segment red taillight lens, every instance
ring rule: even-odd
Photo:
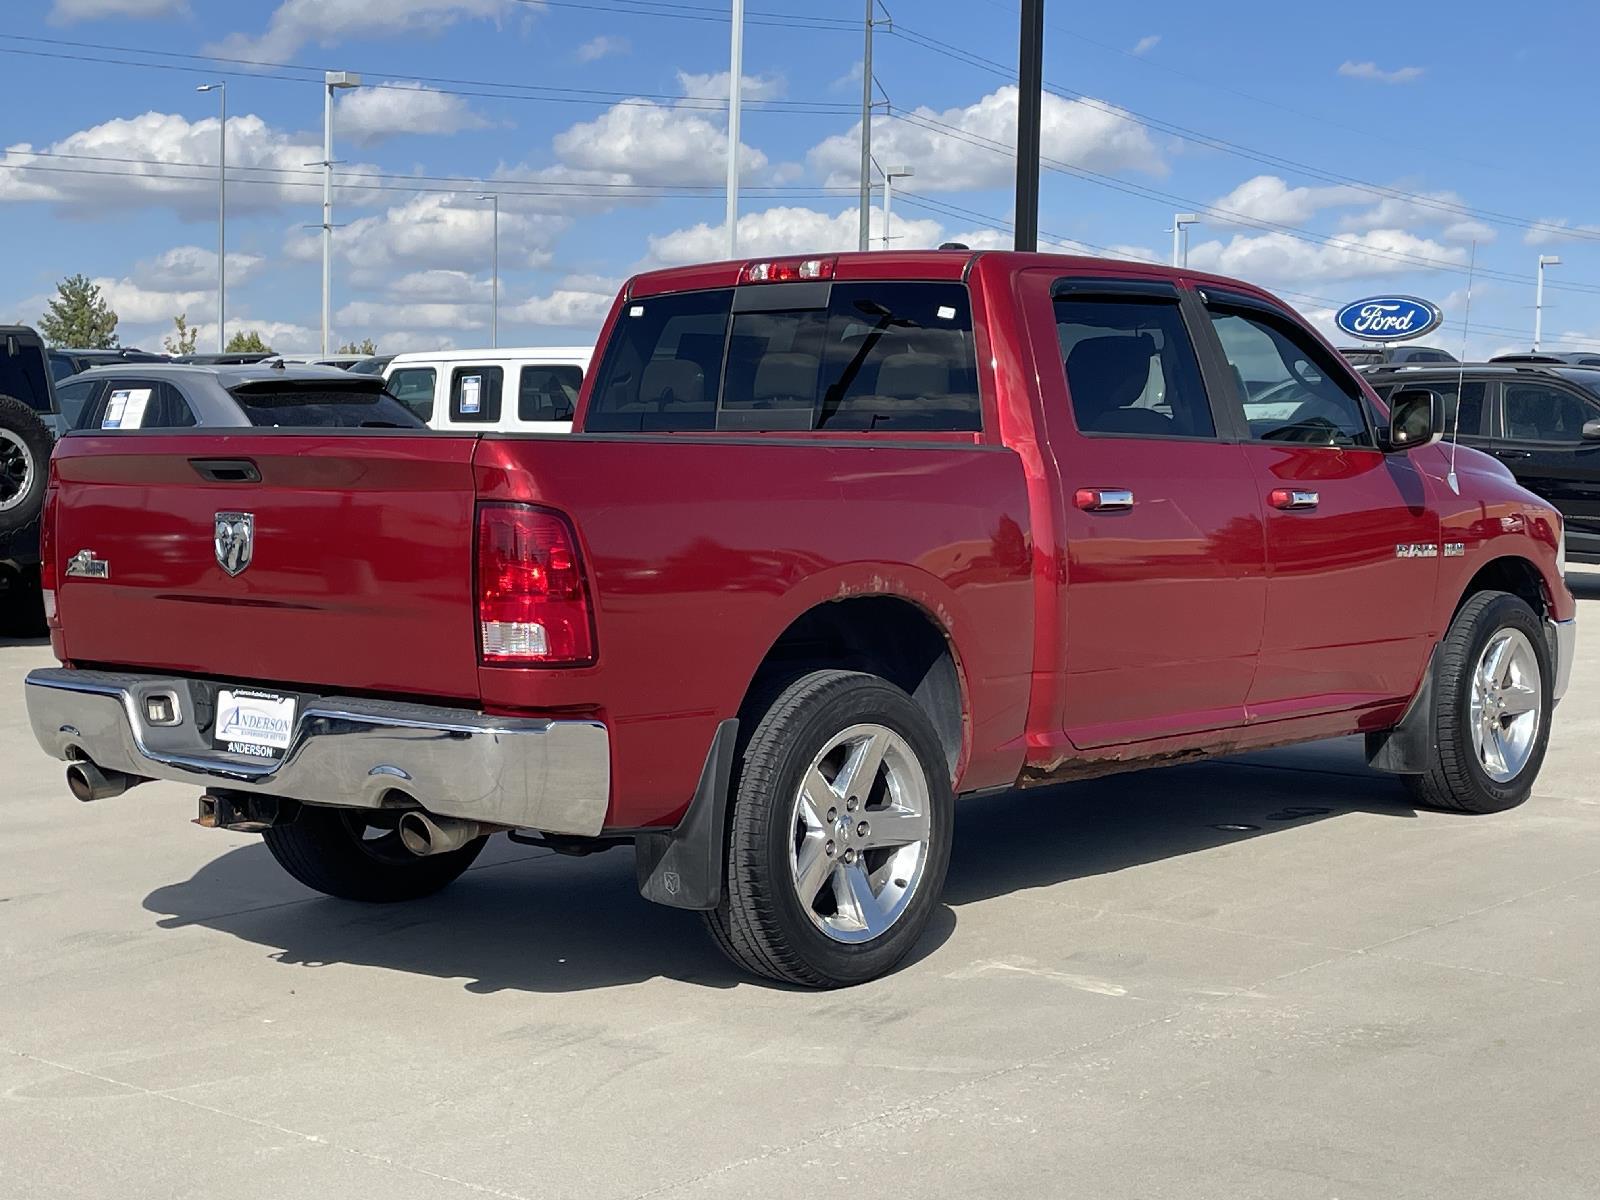
[[[749,262],[742,268],[739,280],[741,284],[829,280],[835,276],[836,258],[817,258],[774,260]]]
[[[563,515],[530,505],[496,504],[479,507],[477,545],[478,603],[482,662],[495,665],[581,665],[595,661],[595,642],[584,569],[573,530]]]
[[[56,602],[57,574],[54,550],[58,494],[57,486],[53,482],[48,485],[41,520],[39,545],[40,561],[40,580],[45,616],[49,625],[54,626],[58,623]]]

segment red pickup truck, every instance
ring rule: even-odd
[[[52,460],[44,566],[57,668],[34,671],[26,686],[33,729],[80,799],[97,800],[153,777],[201,785],[200,824],[257,831],[292,876],[331,895],[369,901],[420,897],[459,876],[495,831],[576,853],[631,842],[645,897],[703,912],[717,942],[751,971],[808,986],[848,985],[886,972],[913,946],[938,902],[951,847],[955,797],[1316,739],[1363,733],[1374,765],[1405,775],[1422,804],[1478,812],[1506,809],[1529,795],[1573,660],[1575,604],[1563,580],[1561,518],[1488,456],[1438,443],[1448,418],[1436,393],[1404,390],[1385,408],[1321,337],[1266,292],[1228,279],[1105,260],[949,250],[715,264],[638,275],[616,300],[570,436],[499,434],[470,437],[394,430],[90,431],[64,437]],[[451,386],[495,387],[490,371],[463,364]]]

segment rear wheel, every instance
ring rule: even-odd
[[[1549,651],[1538,615],[1521,599],[1501,591],[1475,594],[1456,615],[1440,647],[1436,663],[1433,761],[1427,773],[1406,777],[1414,797],[1425,806],[1461,812],[1488,813],[1514,808],[1528,797],[1545,755],[1550,728],[1552,674]]]
[[[927,717],[904,692],[874,675],[823,670],[805,676],[786,687],[757,725],[746,748],[731,819],[724,896],[719,909],[705,915],[712,934],[732,960],[751,971],[780,981],[815,987],[837,987],[863,982],[890,971],[919,940],[939,899],[948,863],[954,819],[947,758]]]
[[[471,866],[488,839],[482,837],[456,850],[420,858],[404,848],[394,823],[398,813],[302,806],[294,821],[265,830],[263,838],[271,854],[287,872],[304,885],[333,897],[368,902],[392,902],[421,898],[445,887]]]

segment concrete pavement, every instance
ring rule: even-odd
[[[278,870],[257,838],[195,828],[193,789],[155,783],[119,799],[78,806],[26,731],[19,681],[49,649],[0,641],[0,1197],[384,1198],[912,1197],[1367,1198],[1595,1198],[1600,1179],[1600,570],[1573,575],[1581,598],[1579,660],[1535,798],[1515,813],[1477,819],[1414,811],[1396,781],[1371,773],[1344,742],[964,804],[945,905],[915,960],[888,980],[821,996],[765,986],[736,974],[702,935],[695,917],[640,901],[626,850],[577,861],[497,841],[461,882],[431,901],[379,910],[308,894]]]

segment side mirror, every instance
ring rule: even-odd
[[[1581,432],[1582,439],[1588,441],[1600,441],[1600,417],[1586,421],[1582,427]]]
[[[1404,452],[1432,444],[1442,439],[1445,431],[1444,425],[1443,402],[1439,394],[1429,389],[1409,387],[1397,391],[1389,398],[1390,422],[1387,450],[1391,452]]]

